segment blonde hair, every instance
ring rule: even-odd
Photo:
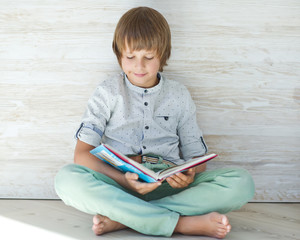
[[[126,49],[126,43],[131,51],[146,49],[147,50],[155,50],[158,58],[160,59],[160,67],[159,71],[163,71],[163,67],[167,65],[167,60],[169,59],[171,52],[171,34],[169,26],[165,18],[157,11],[151,8],[147,7],[138,7],[130,10],[125,13],[120,19],[117,25],[115,30],[114,37],[112,45],[113,50],[117,57],[118,61],[121,67],[122,52]]]

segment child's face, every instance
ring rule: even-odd
[[[132,84],[144,88],[149,88],[154,86],[158,83],[157,74],[159,70],[160,66],[160,61],[156,54],[156,51],[148,50],[141,50],[131,51],[128,47],[122,52],[121,65],[123,70]]]

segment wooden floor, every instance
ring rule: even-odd
[[[151,240],[169,239],[171,238],[146,236],[130,230],[124,230],[107,234],[102,236],[94,236],[91,227],[92,216],[78,211],[70,207],[66,206],[59,200],[10,200],[2,199],[0,202],[0,239],[56,239],[74,239],[91,240],[95,239],[102,240],[110,239]],[[289,240],[300,240],[300,203],[281,204],[273,203],[249,203],[239,210],[228,214],[232,226],[232,230],[226,239],[237,240],[272,240],[276,239]],[[205,237],[186,236],[175,234],[171,239],[183,239],[189,240],[200,239],[213,239]]]

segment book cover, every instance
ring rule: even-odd
[[[181,172],[198,165],[208,161],[218,156],[214,154],[207,155],[202,157],[194,158],[182,164],[168,168],[158,172],[155,172],[147,168],[141,164],[129,158],[115,150],[111,147],[102,143],[101,145],[97,147],[90,151],[94,155],[103,161],[111,165],[119,170],[123,172],[130,172],[138,174],[140,179],[146,182],[154,182],[162,180],[178,172]]]

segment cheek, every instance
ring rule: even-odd
[[[156,61],[151,64],[151,68],[156,71],[157,70],[158,71],[160,67],[160,62],[158,61]]]
[[[126,71],[124,70],[130,68],[130,66],[129,62],[124,59],[121,59],[121,66],[124,71]]]

